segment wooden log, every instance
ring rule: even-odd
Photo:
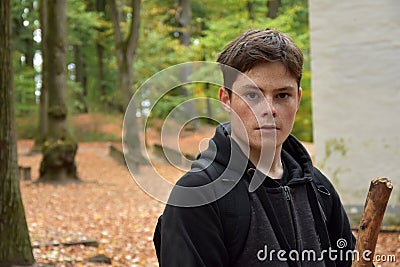
[[[98,247],[99,245],[98,241],[94,239],[86,239],[84,240],[72,241],[60,242],[56,241],[43,244],[38,244],[32,245],[32,249],[33,248],[50,247],[53,246],[67,246],[65,247],[81,245],[93,247]]]
[[[378,236],[382,221],[393,186],[390,180],[386,178],[376,178],[371,182],[359,228],[358,233],[355,251],[356,251],[358,256],[353,259],[352,267],[372,267],[374,255]]]

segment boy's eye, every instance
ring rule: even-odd
[[[256,93],[247,93],[246,96],[247,98],[253,100],[257,98],[258,98],[258,94]]]
[[[287,93],[279,93],[277,96],[278,98],[285,99],[289,97],[289,94]]]

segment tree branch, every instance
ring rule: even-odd
[[[111,14],[112,19],[114,28],[114,32],[117,43],[117,46],[122,44],[123,42],[123,37],[120,26],[120,21],[117,6],[116,0],[110,0],[110,4]]]

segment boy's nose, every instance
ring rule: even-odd
[[[264,98],[264,100],[262,104],[263,108],[261,113],[263,117],[266,116],[270,116],[275,117],[277,112],[276,109],[275,105],[272,99]]]

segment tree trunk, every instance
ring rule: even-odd
[[[74,45],[73,48],[74,55],[75,71],[75,82],[80,83],[83,89],[84,84],[83,83],[84,76],[83,57],[81,49],[82,48],[78,45]]]
[[[267,6],[268,10],[266,16],[273,19],[277,17],[278,15],[279,9],[281,2],[280,0],[267,0]]]
[[[34,261],[30,239],[20,192],[19,183],[16,140],[15,129],[14,96],[12,59],[10,17],[10,0],[2,0],[0,3],[0,103],[0,122],[2,126],[0,130],[0,231],[0,266],[25,265],[32,265]]]
[[[32,68],[34,68],[34,62],[33,62],[35,50],[34,46],[33,33],[30,29],[27,29],[30,35],[30,38],[26,38],[25,41],[26,51],[25,55],[26,59],[26,64]]]
[[[254,20],[255,19],[254,8],[254,4],[253,0],[247,0],[247,8],[249,16],[249,18],[250,20]]]
[[[97,70],[98,70],[97,75],[98,89],[99,87],[100,98],[102,99],[105,97],[106,93],[106,80],[104,62],[104,53],[105,49],[103,45],[100,40],[96,41],[97,63],[98,67]],[[105,17],[105,10],[106,4],[105,0],[96,0],[94,4],[94,7],[90,7],[99,13],[103,14]],[[99,34],[104,31],[101,29],[99,29]]]
[[[40,92],[39,118],[38,121],[38,131],[35,140],[34,146],[32,150],[35,152],[41,151],[43,145],[46,138],[47,128],[47,113],[48,101],[47,84],[46,86],[47,78],[46,79],[47,72],[45,71],[47,68],[46,64],[50,60],[47,58],[48,54],[45,48],[44,40],[46,39],[46,31],[47,33],[46,24],[46,17],[47,13],[46,4],[46,0],[40,0],[39,5],[39,17],[41,29],[41,35],[42,39],[41,44],[41,53],[43,61],[42,66],[41,78],[42,82]]]
[[[85,66],[85,62],[84,55],[82,52],[81,46],[77,45],[74,45],[74,51],[75,73],[75,81],[81,85],[82,90],[83,91],[79,93],[78,99],[79,97],[79,101],[83,106],[83,108],[79,111],[84,113],[88,113],[88,110],[86,102],[87,90],[87,76]]]
[[[131,6],[133,10],[131,22],[128,35],[124,40],[120,25],[120,13],[117,7],[116,0],[109,1],[113,22],[116,45],[116,55],[118,67],[118,79],[117,84],[125,111],[132,96],[132,90],[134,78],[134,72],[133,63],[136,53],[138,43],[140,24],[140,0],[131,0]],[[146,163],[141,151],[139,131],[139,125],[135,113],[133,111],[125,121],[127,122],[124,126],[124,136],[126,152],[125,157],[136,165],[138,165]],[[134,106],[130,106],[130,110],[136,111]],[[129,104],[134,105],[134,103]]]
[[[179,4],[177,9],[176,16],[177,21],[181,30],[179,36],[180,40],[180,44],[188,47],[190,44],[191,35],[190,24],[192,16],[190,0],[179,0]],[[187,102],[183,104],[188,121],[189,120],[197,117],[197,113],[193,102]],[[189,65],[185,65],[182,69],[181,76],[181,80],[182,84],[186,83],[190,74],[191,74],[191,70]],[[181,86],[181,94],[185,97],[189,97],[189,94],[187,90],[184,86]],[[197,120],[192,122],[196,129],[199,125]]]
[[[101,96],[105,96],[106,92],[106,81],[104,65],[104,46],[98,41],[96,45],[98,60],[98,79],[100,90],[100,94]],[[96,0],[96,11],[98,12],[102,12],[104,15],[105,10],[105,6],[106,4],[105,0]]]
[[[100,95],[101,97],[105,96],[106,92],[106,81],[105,77],[104,60],[104,47],[99,43],[96,44],[96,45],[98,61],[98,80],[100,91]]]
[[[67,48],[66,39],[66,0],[60,0],[56,1],[50,0],[46,0],[47,15],[45,47],[51,60],[48,60],[45,65],[47,67],[44,71],[46,72],[46,84],[48,87],[48,125],[46,142],[43,151],[43,158],[40,168],[40,177],[39,181],[48,181],[61,182],[78,179],[75,162],[75,157],[77,149],[77,144],[69,135],[67,129],[66,84],[66,52]]]
[[[33,37],[33,32],[32,28],[25,27],[25,31],[27,31],[27,37],[25,40],[25,50],[26,62],[29,67],[34,68],[34,64],[33,60],[34,60],[35,49]],[[29,11],[32,15],[35,11],[34,10],[33,0],[30,0],[28,1],[29,5]]]
[[[190,0],[179,0],[179,4],[178,6],[176,15],[178,23],[181,29],[180,36],[179,34],[180,42],[180,43],[186,46],[189,46],[190,44],[191,35],[190,30],[190,24],[192,16]]]
[[[207,114],[207,115],[210,120],[213,119],[212,106],[210,99],[210,97],[206,97]],[[209,92],[210,88],[210,84],[208,83],[205,84],[206,95]]]

